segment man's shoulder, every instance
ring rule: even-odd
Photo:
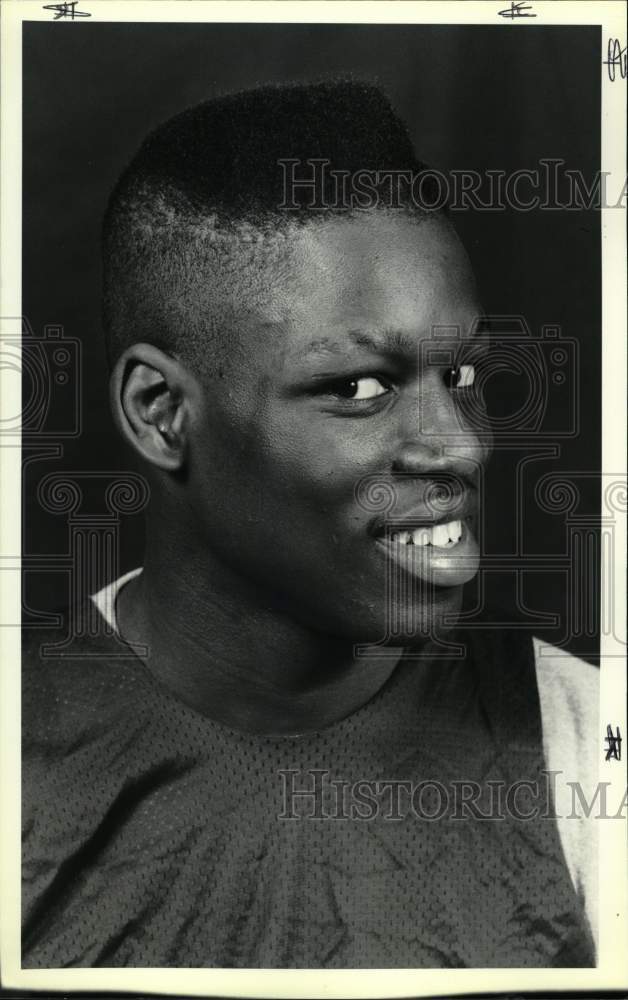
[[[568,725],[575,730],[577,738],[587,739],[597,735],[599,696],[599,668],[568,651],[535,637],[533,643],[537,680],[542,712],[547,720],[554,719],[561,728]]]
[[[601,747],[599,708],[599,668],[565,650],[535,637],[533,641],[543,732],[543,743],[547,768],[555,777],[553,796],[559,832],[567,863],[574,885],[583,898],[593,935],[597,939],[597,826],[593,814],[574,815],[574,786],[591,803],[595,798]]]

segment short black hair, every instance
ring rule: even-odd
[[[311,195],[304,189],[295,190],[296,210],[281,208],[284,197],[282,160],[325,160],[330,165],[324,180],[326,214],[339,212],[334,172],[420,171],[424,166],[417,160],[407,129],[381,90],[373,84],[354,80],[329,80],[313,84],[271,85],[211,99],[176,115],[149,134],[115,186],[106,209],[103,234],[104,291],[104,322],[109,358],[112,363],[128,345],[143,339],[192,361],[207,354],[208,340],[214,340],[219,326],[224,330],[224,316],[203,315],[202,330],[190,315],[183,324],[180,309],[189,301],[200,262],[214,261],[217,286],[236,278],[251,292],[255,283],[255,267],[246,268],[246,255],[256,254],[257,271],[270,243],[294,227],[319,222],[322,211],[310,209]]]

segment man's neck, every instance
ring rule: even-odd
[[[328,637],[304,626],[276,608],[252,586],[235,588],[229,573],[211,566],[204,556],[201,568],[193,557],[180,559],[146,559],[143,573],[123,586],[117,602],[117,622],[123,639],[144,644],[150,650],[146,660],[148,668],[173,693],[201,713],[235,729],[264,734],[294,734],[321,729],[351,714],[372,698],[388,679],[398,662],[401,650],[373,648],[357,661],[352,641]]]

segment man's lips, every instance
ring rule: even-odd
[[[471,580],[477,573],[479,566],[479,549],[473,529],[477,508],[474,495],[464,494],[446,509],[426,511],[425,505],[374,520],[370,532],[379,551],[401,570],[419,579],[437,586],[459,586]]]

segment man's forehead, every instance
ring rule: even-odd
[[[449,221],[443,215],[423,216],[399,210],[376,209],[367,212],[326,217],[312,221],[294,231],[289,242],[294,257],[310,264],[319,263],[324,269],[329,257],[357,258],[385,263],[389,253],[409,255],[426,263],[437,258],[464,254],[458,237]]]
[[[263,246],[255,246],[250,259],[225,276],[226,299],[242,348],[257,355],[261,351],[285,361],[347,354],[416,355],[420,341],[431,338],[434,325],[456,328],[464,338],[480,310],[466,256],[455,234],[430,220],[419,225],[401,217],[391,219],[382,216],[302,227],[283,243],[281,251],[266,256]],[[221,294],[216,282],[207,281],[207,306]],[[408,252],[416,242],[418,250]]]
[[[446,299],[455,313],[475,296],[475,281],[465,252],[457,237],[448,226],[429,220],[420,224],[400,217],[390,220],[385,217],[313,226],[294,242],[276,281],[271,278],[269,289],[278,306],[298,314],[313,305],[321,317],[342,312],[348,319],[354,313],[358,329],[376,317],[377,328],[386,325],[385,316],[391,313],[399,315],[403,310],[427,313],[434,305],[438,310]],[[390,325],[402,328],[407,324],[397,321]]]

